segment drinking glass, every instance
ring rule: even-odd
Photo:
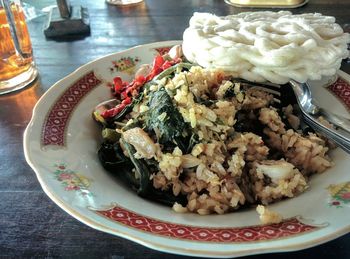
[[[21,4],[19,0],[0,0],[0,95],[20,89],[28,85],[36,78],[38,73],[33,60],[32,47],[30,38],[25,20],[25,18]]]

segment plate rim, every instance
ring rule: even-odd
[[[61,87],[62,82],[69,79],[73,76],[78,74],[95,62],[116,55],[121,55],[139,48],[144,48],[151,47],[157,44],[172,45],[181,43],[181,40],[169,40],[167,41],[161,41],[138,45],[121,51],[111,53],[90,61],[76,69],[53,84],[40,98],[35,105],[32,112],[32,116],[23,134],[23,142],[24,154],[26,161],[35,173],[38,180],[45,194],[64,211],[74,218],[94,229],[127,239],[152,249],[164,252],[176,254],[209,257],[215,256],[216,257],[239,256],[277,252],[295,251],[305,249],[322,244],[329,241],[337,238],[350,232],[350,224],[336,231],[317,238],[303,242],[298,242],[295,244],[277,245],[266,248],[260,246],[252,249],[239,250],[235,249],[222,251],[214,251],[199,249],[189,249],[177,246],[169,246],[124,232],[119,229],[113,229],[88,217],[77,210],[72,208],[55,193],[45,181],[41,174],[39,169],[35,166],[30,153],[28,136],[37,118],[39,109],[45,99],[51,94],[55,92],[59,86],[65,91],[69,85]],[[350,83],[350,75],[340,70],[340,74],[344,79]],[[231,244],[232,247],[240,244]],[[150,232],[146,234],[152,235]]]

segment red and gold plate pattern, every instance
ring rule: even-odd
[[[350,111],[350,86],[348,82],[344,79],[342,77],[338,77],[337,81],[327,87],[328,90],[341,101],[348,111]]]
[[[157,219],[141,215],[116,205],[109,209],[105,210],[95,210],[96,213],[111,220],[132,228],[156,235],[178,239],[204,242],[227,243],[240,243],[273,240],[290,237],[317,230],[320,226],[306,224],[301,222],[298,217],[294,217],[277,224],[263,225],[240,227],[227,227],[223,228],[190,226],[162,221]]]
[[[90,91],[101,83],[101,81],[95,75],[93,71],[91,71],[83,76],[69,87],[58,99],[53,105],[47,115],[45,121],[43,125],[41,142],[43,146],[52,145],[65,146],[66,138],[66,129],[69,122],[69,119],[75,108],[79,103]]]

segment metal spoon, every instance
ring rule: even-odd
[[[336,126],[341,128],[350,134],[350,120],[344,117],[327,111],[320,107],[313,101],[310,89],[308,83],[299,83],[293,80],[289,82],[297,98],[297,100],[303,112],[316,118],[321,116],[328,121]]]
[[[316,105],[312,101],[311,92],[307,83],[302,84],[295,81],[289,81],[290,84],[297,98],[297,101],[302,112],[305,120],[309,125],[317,131],[325,135],[325,136],[333,141],[345,151],[350,154],[350,122],[347,118],[328,112],[321,108]],[[331,123],[340,128],[339,129],[329,128],[323,125],[318,119],[319,116],[322,116]]]
[[[321,124],[316,120],[305,114],[303,114],[303,117],[306,123],[307,124],[313,128],[316,131],[322,134],[332,141],[346,152],[350,154],[350,143],[347,141],[342,140],[344,139],[339,138],[338,133],[335,131],[326,127]]]

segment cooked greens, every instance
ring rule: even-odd
[[[159,90],[151,93],[148,105],[149,111],[146,117],[145,123],[147,131],[154,131],[158,133],[158,142],[161,144],[170,148],[174,148],[174,146],[178,146],[184,153],[188,149],[189,141],[191,137],[191,130],[189,125],[183,119],[179,111],[174,106],[170,97],[164,88],[162,88]]]
[[[146,100],[144,91],[140,91],[139,95],[133,98],[132,102],[116,115],[106,120],[106,123],[102,124],[103,128],[102,133],[104,141],[98,151],[98,156],[104,168],[134,188],[140,196],[146,198],[171,206],[176,202],[186,206],[186,196],[180,194],[175,196],[171,190],[162,190],[154,188],[152,182],[151,178],[153,174],[159,171],[158,162],[153,159],[140,159],[135,156],[137,152],[134,147],[125,141],[122,135],[115,130],[125,131],[135,127],[142,127],[146,131],[158,137],[157,142],[165,146],[171,151],[176,145],[184,152],[191,150],[198,140],[197,135],[192,132],[189,124],[184,121],[179,111],[173,104],[171,98],[163,87],[156,91],[151,91],[147,97],[147,102],[148,110],[138,117],[131,120],[125,125],[122,121],[129,117],[134,107]],[[141,90],[149,91],[150,86],[161,79],[182,71],[182,69],[188,69],[193,65],[185,63],[180,63],[165,70],[152,81],[145,84]]]

